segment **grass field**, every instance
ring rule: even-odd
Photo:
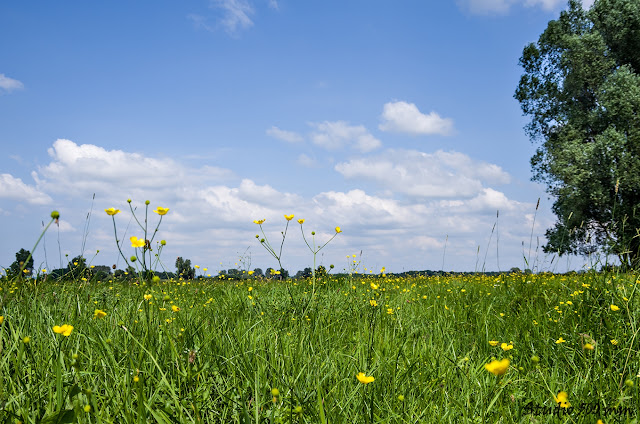
[[[198,279],[136,284],[123,281],[55,281],[50,278],[0,280],[0,423],[64,422],[121,423],[165,422],[258,423],[367,423],[602,422],[636,422],[639,403],[638,302],[636,275],[591,273],[572,275],[514,274],[495,277],[469,276],[399,278],[392,276],[329,276],[313,285],[310,280],[291,281]]]

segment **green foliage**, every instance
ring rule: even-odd
[[[524,71],[514,97],[520,102],[524,114],[532,118],[525,130],[533,141],[539,141],[540,145],[531,160],[535,180],[546,184],[547,190],[555,199],[553,210],[558,219],[557,224],[546,232],[548,242],[544,249],[548,252],[587,254],[601,249],[617,255],[622,263],[629,266],[640,266],[640,239],[636,231],[640,226],[640,211],[635,211],[640,202],[640,34],[640,3],[634,0],[597,0],[589,11],[583,11],[580,1],[570,0],[568,10],[562,12],[559,19],[550,22],[538,41],[525,47],[520,62]]]
[[[28,271],[24,274],[30,275],[33,270],[34,262],[33,258],[28,250],[21,248],[15,255],[16,259],[10,266],[8,271],[10,276],[21,276],[24,270]]]
[[[191,267],[191,260],[189,259],[184,260],[182,257],[178,257],[175,264],[177,271],[178,275],[185,279],[194,279],[196,271],[195,267]]]

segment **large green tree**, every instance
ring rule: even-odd
[[[532,158],[533,180],[544,183],[554,199],[553,211],[558,218],[555,226],[547,230],[546,252],[585,254],[601,249],[618,256],[622,264],[637,267],[640,262],[640,165],[640,2],[636,0],[597,0],[589,10],[583,10],[579,1],[571,0],[558,19],[551,21],[536,43],[529,44],[524,48],[520,63],[524,70],[515,97],[530,120],[525,129],[533,142],[539,144],[536,153]]]

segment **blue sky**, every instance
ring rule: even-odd
[[[535,149],[521,129],[526,122],[513,95],[522,72],[517,62],[526,43],[533,42],[567,4],[560,0],[358,1],[229,0],[192,0],[188,1],[86,2],[3,2],[0,6],[0,174],[0,265],[9,266],[17,249],[31,249],[52,209],[60,210],[62,218],[35,252],[36,267],[53,269],[82,252],[96,264],[119,264],[112,224],[103,209],[113,207],[123,210],[116,217],[120,239],[143,235],[130,222],[127,198],[141,211],[147,198],[154,206],[170,207],[157,236],[168,241],[162,260],[171,271],[178,255],[213,271],[235,267],[241,257],[251,256],[251,268],[277,266],[255,239],[259,229],[252,221],[264,218],[266,235],[275,245],[285,224],[284,214],[295,214],[283,251],[283,266],[294,272],[313,263],[295,220],[304,217],[307,235],[313,229],[320,244],[332,236],[336,225],[344,230],[319,254],[317,262],[347,269],[352,254],[369,270],[443,269],[461,271],[524,268],[523,252],[538,269],[559,270],[583,267],[582,259],[556,261],[534,249],[554,220],[543,186],[531,182],[529,159]],[[133,253],[130,243],[124,243],[124,252]],[[542,200],[533,224],[537,198]]]

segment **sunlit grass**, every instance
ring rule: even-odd
[[[585,273],[581,275],[517,274],[498,276],[470,276],[398,278],[392,275],[360,277],[353,275],[328,276],[316,281],[314,297],[312,280],[227,280],[221,279],[173,280],[136,284],[125,281],[55,281],[49,278],[1,280],[0,375],[0,418],[6,422],[40,422],[45,416],[87,422],[292,422],[307,423],[330,422],[557,422],[560,412],[577,422],[631,422],[640,406],[637,390],[638,371],[638,306],[635,275]],[[74,327],[68,334],[61,330],[63,325]]]

